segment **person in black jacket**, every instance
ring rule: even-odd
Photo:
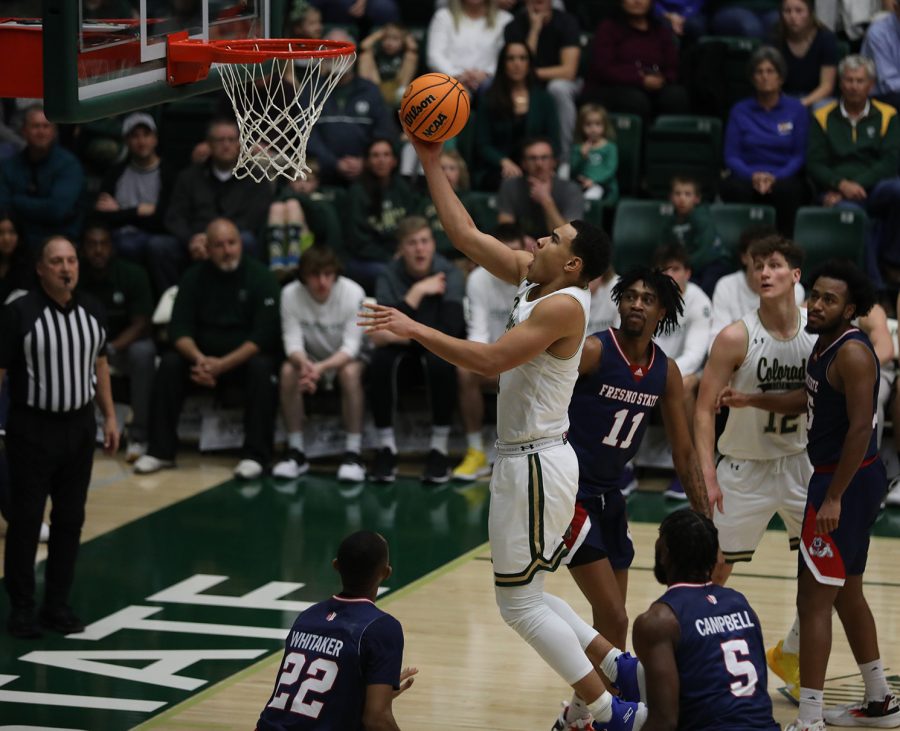
[[[127,116],[123,123],[122,132],[128,151],[127,158],[110,169],[102,183],[92,219],[111,229],[116,249],[123,257],[144,264],[160,294],[169,282],[177,278],[180,261],[183,257],[176,241],[164,236],[163,213],[166,209],[174,182],[174,170],[157,153],[158,140],[156,122],[150,114],[139,112]]]

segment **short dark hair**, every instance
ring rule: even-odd
[[[339,546],[336,559],[344,590],[358,595],[370,589],[377,581],[380,573],[388,561],[388,544],[380,534],[372,531],[362,530],[347,536]]]
[[[701,182],[695,177],[684,174],[679,174],[672,177],[670,183],[670,190],[674,189],[675,185],[689,185],[693,187],[695,193],[698,197],[702,197],[703,189]]]
[[[557,153],[553,143],[549,137],[541,135],[535,135],[526,138],[522,143],[521,148],[521,153],[524,160],[524,154],[526,149],[537,144],[545,144],[550,147],[554,158],[557,158]]]
[[[656,335],[669,333],[677,326],[679,316],[683,314],[684,306],[683,296],[677,283],[672,277],[666,274],[661,269],[642,266],[632,268],[622,275],[611,291],[611,297],[614,303],[618,306],[625,291],[638,281],[643,281],[650,289],[654,291],[666,313],[662,320],[657,324]]]
[[[307,276],[329,270],[333,270],[337,276],[342,273],[342,267],[339,259],[333,250],[322,244],[310,246],[302,255],[299,263],[297,276],[300,281],[304,282]]]
[[[752,242],[748,248],[748,252],[752,258],[763,257],[767,257],[775,253],[780,253],[792,268],[801,268],[804,258],[804,253],[802,249],[789,239],[778,234],[774,234]]]
[[[766,224],[761,224],[748,227],[743,230],[740,235],[737,247],[737,254],[740,256],[744,255],[755,241],[777,234],[777,230],[774,226]]]
[[[666,264],[675,261],[680,263],[687,268],[690,268],[690,256],[686,248],[681,243],[673,242],[658,247],[654,252],[653,259],[654,266],[660,269],[664,268]]]
[[[583,263],[582,276],[582,281],[588,282],[606,272],[610,264],[612,245],[609,237],[603,229],[591,223],[581,220],[574,220],[569,222],[576,231],[576,235],[571,242],[572,253],[581,258]]]
[[[865,317],[877,302],[877,293],[870,280],[851,260],[830,259],[817,268],[809,282],[814,283],[820,277],[833,279],[845,282],[848,292],[848,299],[855,307],[855,317]]]
[[[660,524],[659,533],[668,551],[670,563],[670,577],[678,581],[691,581],[708,582],[717,561],[719,544],[717,528],[709,518],[687,507],[669,514]]]

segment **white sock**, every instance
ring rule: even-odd
[[[386,428],[379,428],[376,430],[377,434],[377,441],[379,448],[388,448],[392,453],[396,454],[397,450],[393,427],[388,427]]]
[[[484,445],[481,431],[467,433],[467,448],[483,452],[484,452]]]
[[[570,723],[582,718],[586,718],[591,715],[587,705],[578,695],[573,693],[572,699],[565,715],[565,720]]]
[[[301,452],[304,452],[304,437],[302,432],[290,432],[288,435],[288,445],[290,449],[295,449]]]
[[[795,618],[792,626],[787,633],[783,641],[782,649],[782,653],[799,654],[799,639],[800,633],[799,616],[795,613]]]
[[[820,690],[801,687],[800,692],[800,696],[798,718],[800,721],[813,722],[823,719],[823,701],[824,691]]]
[[[361,452],[362,435],[358,433],[355,434],[347,433],[345,441],[345,451],[359,455]]]
[[[618,669],[616,664],[616,660],[623,652],[613,647],[602,661],[600,667],[606,677],[613,683],[617,680]]]
[[[858,665],[865,684],[867,701],[882,701],[890,692],[886,679],[883,664],[879,658],[871,662]]]
[[[450,430],[450,426],[440,426],[434,425],[432,428],[432,432],[430,448],[446,455],[448,451],[448,442]]]
[[[604,691],[602,695],[592,702],[587,704],[587,707],[594,720],[600,722],[601,724],[611,720],[612,716],[612,696],[608,691]]]

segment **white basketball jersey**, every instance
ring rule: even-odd
[[[529,361],[500,374],[497,407],[497,428],[499,441],[507,443],[518,443],[559,436],[568,430],[568,409],[578,370],[584,339],[584,333],[577,351],[569,358],[558,358],[545,351]],[[519,287],[507,325],[507,331],[526,320],[537,305],[552,296],[572,296],[582,307],[586,332],[590,307],[590,292],[587,288],[567,287],[529,302],[528,293],[538,286],[525,280]]]
[[[747,353],[742,364],[732,377],[731,386],[739,392],[782,392],[804,387],[807,361],[818,337],[806,332],[807,311],[797,307],[798,325],[794,336],[785,340],[777,339],[764,328],[756,309],[740,319],[748,332]],[[729,410],[726,426],[718,442],[719,453],[736,459],[759,460],[774,459],[803,452],[807,442],[806,415],[788,416],[753,408],[738,408]]]

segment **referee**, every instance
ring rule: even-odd
[[[39,251],[36,269],[40,286],[0,310],[0,381],[9,370],[10,405],[6,441],[11,483],[10,512],[5,551],[5,583],[11,606],[7,629],[14,637],[33,638],[41,636],[41,627],[66,634],[83,630],[83,624],[68,606],[93,462],[96,428],[93,405],[95,396],[104,416],[104,448],[111,454],[118,448],[118,432],[113,406],[107,360],[105,318],[99,304],[85,295],[74,292],[78,279],[78,261],[74,245],[68,239],[56,235],[44,241]],[[35,585],[34,562],[47,497],[51,498],[49,553],[45,569],[45,596],[39,615],[35,615]]]

